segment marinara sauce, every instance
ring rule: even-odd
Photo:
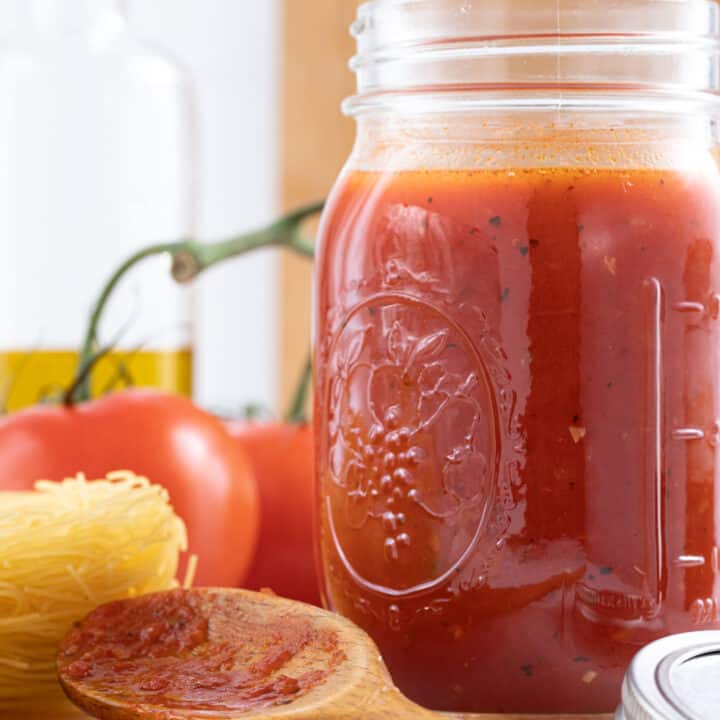
[[[76,625],[61,644],[57,660],[58,675],[66,693],[75,703],[99,717],[117,716],[174,720],[187,717],[194,710],[202,717],[224,718],[293,703],[324,683],[346,659],[336,632],[302,615],[286,601],[268,609],[261,595],[209,589],[183,590],[179,589],[117,601],[101,606]]]
[[[637,648],[660,635],[718,623],[718,580],[716,463],[720,292],[720,179],[691,172],[549,168],[487,171],[413,171],[394,174],[348,173],[339,183],[327,217],[319,279],[318,352],[322,549],[328,604],[367,629],[379,645],[397,684],[411,697],[434,708],[480,711],[609,711],[617,702],[623,672]]]
[[[321,226],[315,286],[315,411],[319,546],[326,604],[365,628],[377,643],[396,683],[412,700],[441,711],[528,713],[609,713],[618,706],[624,670],[638,649],[661,635],[720,627],[720,192],[719,152],[720,40],[716,1],[497,0],[491,3],[462,0],[373,1],[360,6],[356,24],[358,93],[343,106],[359,126],[354,150],[330,197]]]

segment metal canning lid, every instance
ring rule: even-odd
[[[622,690],[622,704],[616,715],[616,720],[720,720],[720,631],[702,631],[666,637],[647,646],[635,656],[626,674]]]

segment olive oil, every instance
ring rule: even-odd
[[[78,357],[77,352],[62,350],[39,350],[0,352],[0,409],[5,412],[11,412],[60,396],[72,383],[77,371]],[[192,393],[192,351],[189,347],[177,350],[121,351],[111,353],[99,360],[92,374],[92,394],[96,396],[131,387],[151,387],[188,396]]]

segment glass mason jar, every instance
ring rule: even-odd
[[[357,144],[335,187],[323,219],[315,293],[316,415],[321,556],[326,604],[364,627],[376,640],[398,686],[413,699],[435,709],[480,712],[608,712],[617,705],[624,671],[635,651],[659,635],[720,626],[718,437],[720,433],[720,178],[717,161],[720,12],[709,0],[377,0],[361,7],[356,25],[358,92],[344,107],[358,122]]]
[[[0,410],[16,410],[68,387],[77,369],[77,349],[81,346],[92,306],[112,270],[144,245],[192,236],[194,217],[194,163],[191,90],[186,73],[164,52],[135,35],[122,0],[23,0],[20,25],[0,49],[0,250]],[[101,360],[92,376],[97,393],[129,384],[155,386],[189,395],[191,388],[191,308],[189,291],[170,280],[168,257],[150,260],[122,282],[110,302],[101,329],[101,344],[117,350]]]

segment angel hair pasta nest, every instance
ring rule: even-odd
[[[32,492],[0,492],[0,698],[0,717],[26,717],[32,710],[58,708],[65,702],[55,677],[55,655],[60,641],[74,623],[102,603],[175,587],[179,553],[188,547],[185,525],[172,509],[165,489],[129,472],[114,472],[103,479],[88,480],[82,475],[59,482],[40,481]]]

